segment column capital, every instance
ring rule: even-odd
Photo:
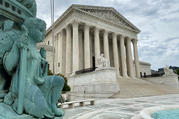
[[[95,33],[97,30],[99,33],[100,28],[96,27],[94,29]]]
[[[74,25],[77,26],[79,25],[79,22],[76,20],[72,21],[72,23],[73,27]]]
[[[126,40],[131,41],[133,40],[129,37],[127,35],[126,38],[125,36]]]
[[[122,34],[120,34],[120,39],[123,38],[123,39],[127,37],[126,36]]]
[[[134,39],[132,40],[133,44],[135,43],[136,45],[138,41],[138,39]]]
[[[70,29],[70,24],[66,26],[65,29],[68,30]]]
[[[87,23],[84,23],[84,26],[90,27],[91,25]]]
[[[90,25],[85,23],[84,25],[84,29],[89,29],[90,27]]]
[[[117,33],[113,32],[112,33],[113,38],[115,36],[117,36]]]
[[[127,36],[126,38],[127,42],[132,42],[132,39]]]
[[[120,35],[120,40],[123,40],[124,42],[125,36],[121,35]]]
[[[106,33],[106,34],[110,32],[109,30],[104,29],[104,33]]]

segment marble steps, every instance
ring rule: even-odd
[[[179,90],[175,89],[169,87],[164,85],[154,84],[150,82],[142,80],[143,79],[119,79],[120,88],[120,92],[117,93],[110,97],[113,98],[131,98],[140,97],[149,96],[162,95],[171,94],[175,94],[179,93]]]

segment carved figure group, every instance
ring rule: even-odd
[[[46,60],[46,55],[45,51],[42,47],[39,53],[37,49],[36,45],[44,40],[45,36],[46,25],[44,21],[34,17],[26,19],[20,29],[21,30],[14,28],[16,27],[14,22],[10,20],[6,20],[2,25],[3,26],[0,31],[0,79],[0,96],[4,101],[4,103],[12,107],[14,111],[21,115],[24,112],[38,118],[46,118],[62,117],[64,113],[60,108],[57,108],[57,103],[61,93],[64,83],[63,77],[55,76],[47,76],[48,70],[48,64]]]

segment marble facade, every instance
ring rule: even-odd
[[[109,7],[88,6],[80,5],[73,5],[67,9],[63,15],[55,21],[55,73],[60,73],[66,75],[64,76],[69,76],[77,71],[94,67],[96,67],[98,57],[103,53],[105,58],[109,61],[111,67],[115,67],[118,77],[139,78],[140,76],[139,62],[137,46],[138,39],[137,38],[137,34],[141,31],[136,27],[113,8]],[[46,35],[46,39],[43,45],[52,45],[51,34],[51,26],[47,31]],[[52,64],[50,61],[50,69],[52,69]]]

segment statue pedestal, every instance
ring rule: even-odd
[[[15,112],[14,111],[11,107],[3,103],[0,103],[0,119],[34,119],[34,118],[28,115],[22,114],[24,115],[19,115]]]
[[[33,117],[25,114],[19,115],[15,112],[14,111],[11,107],[3,103],[0,103],[0,119],[37,119]],[[57,117],[54,119],[61,119],[63,118]]]
[[[107,67],[105,68],[99,68],[92,72],[80,74],[70,76],[69,78],[68,76],[68,84],[69,84],[71,88],[71,92],[69,92],[69,98],[71,98],[71,100],[76,100],[90,98],[108,98],[115,94],[116,93],[120,91],[119,83],[117,78],[116,76],[116,72],[115,68]]]

